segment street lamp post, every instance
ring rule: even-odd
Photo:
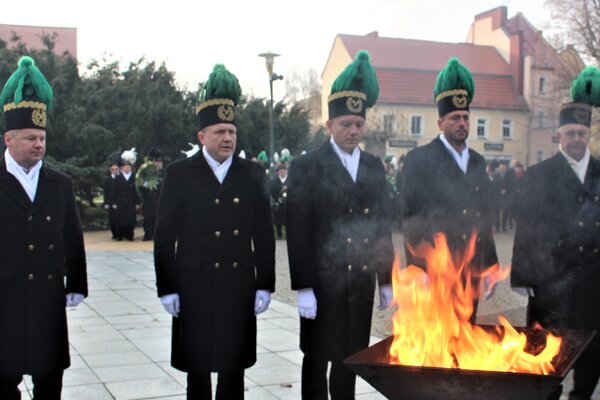
[[[264,57],[267,70],[269,77],[270,98],[269,113],[269,169],[270,167],[270,163],[273,159],[274,149],[273,116],[273,81],[283,79],[283,76],[277,74],[273,72],[274,58],[280,55],[279,54],[273,53],[269,51],[269,52],[259,54],[260,57]]]

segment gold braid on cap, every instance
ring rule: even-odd
[[[457,95],[461,95],[468,96],[468,92],[464,89],[456,89],[454,90],[450,90],[440,93],[435,99],[436,103],[443,99],[444,98],[451,96]]]
[[[228,105],[232,107],[234,106],[234,101],[230,99],[222,98],[218,98],[216,99],[211,99],[204,102],[196,106],[196,114],[200,112],[202,110],[208,107],[218,105]]]
[[[18,103],[6,103],[3,108],[4,112],[17,109],[24,108],[30,108],[42,110],[46,111],[47,109],[47,105],[43,103],[35,101],[22,101]]]
[[[345,90],[347,91],[342,91],[331,94],[328,98],[328,102],[330,102],[343,97],[358,97],[364,100],[367,98],[365,93],[357,91]]]
[[[567,103],[562,105],[561,109],[585,109],[590,111],[592,110],[592,106],[584,103],[580,103],[570,102],[572,103]]]

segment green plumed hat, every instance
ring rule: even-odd
[[[366,109],[373,106],[376,102],[379,94],[379,87],[376,75],[370,61],[370,56],[367,51],[361,50],[357,54],[355,60],[346,67],[333,83],[331,89],[331,93],[328,99],[329,119],[344,115],[357,115],[364,118],[366,113]]]
[[[208,78],[201,92],[200,103],[196,107],[196,112],[201,130],[208,126],[220,123],[226,123],[235,124],[235,107],[239,102],[241,97],[242,91],[237,77],[227,70],[223,64],[216,64]]]
[[[585,68],[573,82],[570,93],[573,101],[565,104],[561,108],[559,116],[559,125],[562,126],[568,124],[581,124],[590,127],[591,125],[592,107],[596,107],[600,105],[600,70],[594,66],[590,66]]]
[[[22,56],[18,63],[18,67],[7,81],[0,95],[0,101],[4,114],[6,131],[29,128],[40,129],[45,130],[47,123],[47,111],[52,107],[53,95],[52,89],[41,71],[36,67],[33,59],[28,56]]]
[[[437,104],[439,116],[442,117],[450,112],[459,110],[464,111],[469,111],[469,106],[473,99],[475,90],[473,78],[469,70],[461,64],[458,58],[452,57],[448,62],[446,66],[438,75],[434,89],[434,99]]]
[[[266,151],[263,150],[258,154],[257,159],[259,161],[263,161],[267,162],[268,161],[268,157]]]

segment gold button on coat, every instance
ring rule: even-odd
[[[234,236],[238,236],[239,234],[239,230],[235,229],[233,232],[233,234]]]
[[[369,214],[370,210],[367,208],[364,209],[364,214]]]
[[[363,271],[365,271],[369,268],[368,267],[367,265],[363,265],[362,268]]]
[[[46,219],[46,221],[51,222],[52,219],[51,216],[47,216]]]
[[[233,201],[235,204],[239,204],[240,201],[239,198],[238,199],[237,197],[233,199]]]
[[[467,240],[467,236],[468,235],[464,234],[462,235],[462,239],[466,241]]]
[[[27,219],[30,223],[31,222],[33,218],[32,218],[31,214],[30,217],[29,215]]]
[[[583,227],[584,225],[583,221],[579,221],[578,224],[580,227]]]
[[[232,266],[234,267],[232,268],[237,268],[239,264],[237,262],[233,262]]]
[[[582,246],[579,247],[579,251],[581,254],[584,250],[584,247]]]
[[[364,244],[368,244],[369,243],[369,239],[367,238],[366,237],[363,241]]]
[[[54,245],[52,244],[51,243],[48,247],[49,250],[53,250],[54,249]]]
[[[220,201],[217,197],[214,201],[215,206],[216,205],[219,205]]]
[[[29,274],[28,277],[29,280],[33,280],[34,278],[34,274]]]
[[[352,265],[348,265],[347,267],[348,271],[351,271],[352,269]]]
[[[49,274],[47,278],[48,280],[49,278],[49,280],[53,278],[53,275],[51,274]]]
[[[215,270],[216,269],[220,268],[220,263],[216,262],[214,265]]]
[[[465,209],[464,208],[462,212],[464,216],[465,215],[467,214],[467,210]]]
[[[348,237],[350,238],[347,238],[347,243],[350,244],[352,243],[352,238]]]
[[[215,231],[214,235],[216,236],[214,237],[219,237],[221,236],[221,232],[219,231]]]
[[[35,247],[33,246],[35,245],[32,244],[28,245],[28,249],[29,251],[33,251]]]

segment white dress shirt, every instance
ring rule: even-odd
[[[571,157],[563,150],[562,145],[559,145],[559,150],[564,156],[583,185],[585,177],[589,162],[590,158],[590,152],[587,147],[583,157],[579,162]]]
[[[232,163],[233,155],[229,156],[222,164],[212,158],[208,153],[205,147],[203,146],[202,152],[208,164],[212,170],[219,183],[223,184],[222,183]]]
[[[338,156],[342,163],[342,164],[347,171],[354,182],[356,181],[360,159],[360,154],[361,152],[358,146],[353,150],[352,154],[347,153],[347,152],[339,147],[335,142],[331,136],[330,138],[330,142],[335,152]]]
[[[6,170],[10,173],[18,180],[32,202],[34,202],[39,178],[39,172],[43,164],[42,160],[39,161],[34,165],[28,169],[26,169],[18,164],[10,154],[9,150],[6,148],[5,154]]]
[[[448,142],[443,133],[439,135],[442,142],[456,161],[460,169],[466,174],[469,160],[469,150],[467,142],[465,140],[465,146],[461,153],[457,153],[459,152]]]
[[[130,181],[129,180],[131,176],[132,172],[127,173],[123,172],[120,174],[122,174],[126,181]]]

